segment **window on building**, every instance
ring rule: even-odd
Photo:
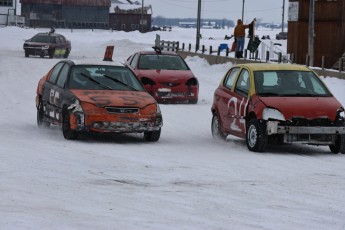
[[[13,6],[13,0],[0,0],[0,6],[9,6],[9,7]]]
[[[13,0],[0,0],[0,6],[13,6]]]

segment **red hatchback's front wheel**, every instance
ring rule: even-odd
[[[268,138],[266,132],[265,125],[260,122],[260,121],[256,119],[252,119],[247,126],[246,141],[247,146],[250,151],[259,152],[264,152],[268,143]]]

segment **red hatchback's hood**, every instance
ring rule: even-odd
[[[335,120],[337,108],[338,110],[342,105],[333,97],[260,97],[260,99],[266,106],[271,107],[277,109],[282,112],[286,120],[290,120],[293,117],[303,117],[308,119],[321,118],[321,117],[325,118],[326,117],[332,120]]]
[[[156,103],[155,99],[150,95],[146,92],[140,91],[125,91],[103,90],[71,90],[72,93],[82,102],[92,103],[98,107],[113,106],[135,107],[142,108],[150,104]]]
[[[187,80],[195,76],[193,74],[190,70],[138,70],[137,69],[136,74],[141,77],[146,77],[150,78],[155,81],[159,81],[161,82],[168,81],[170,82]]]

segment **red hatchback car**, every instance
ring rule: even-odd
[[[187,103],[196,104],[198,100],[199,84],[197,79],[181,56],[173,52],[156,50],[158,51],[143,51],[135,53],[128,58],[125,65],[132,69],[133,71],[143,84],[148,92],[160,103]]]
[[[313,145],[328,145],[332,153],[345,153],[345,127],[344,108],[328,89],[315,72],[304,66],[288,64],[244,64],[231,67],[215,91],[213,105],[211,110],[213,115],[211,129],[214,138],[224,139],[230,134],[245,139],[249,151],[261,152],[265,150],[268,143],[297,143]]]

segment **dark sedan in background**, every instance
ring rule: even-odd
[[[30,55],[43,57],[48,56],[49,58],[60,57],[66,58],[68,57],[71,50],[71,42],[64,37],[63,35],[55,33],[52,31],[48,33],[39,33],[34,36],[30,39],[25,41],[23,48],[25,53],[25,57],[29,57]]]

